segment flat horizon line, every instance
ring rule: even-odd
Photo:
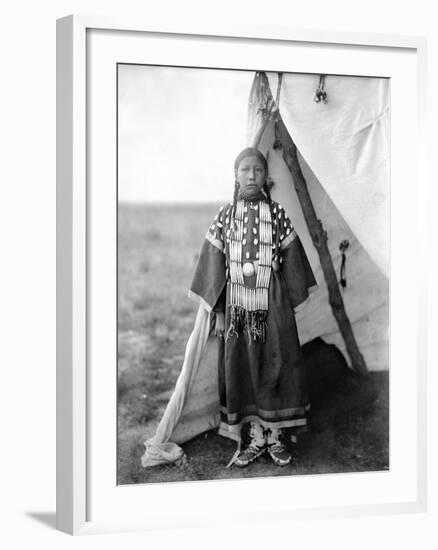
[[[227,202],[227,199],[215,199],[217,200],[203,201],[191,201],[187,200],[183,201],[139,201],[119,200],[117,205],[132,206],[175,206],[194,205],[198,205],[200,206],[208,204],[215,204],[219,203],[221,204]]]

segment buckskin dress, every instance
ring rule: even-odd
[[[234,225],[231,204],[221,207],[206,235],[200,253],[189,295],[196,296],[209,311],[225,313],[225,337],[219,341],[218,374],[221,419],[218,433],[237,441],[241,441],[241,427],[247,422],[258,421],[266,428],[291,428],[292,434],[306,429],[306,411],[309,407],[306,385],[305,369],[293,311],[306,300],[310,290],[317,284],[300,240],[283,208],[273,200],[270,207],[265,199],[254,201],[237,200]],[[272,261],[276,238],[281,250],[280,270],[274,270]],[[252,270],[247,264],[254,265],[254,274],[244,275]]]

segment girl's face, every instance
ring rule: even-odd
[[[260,192],[266,180],[267,175],[263,164],[261,160],[255,156],[248,156],[241,160],[238,168],[235,173],[237,179],[240,186],[241,191],[245,193],[248,197],[257,196]]]

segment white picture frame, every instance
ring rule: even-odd
[[[209,482],[153,486],[114,487],[106,493],[102,484],[94,484],[95,460],[105,469],[101,456],[91,450],[96,432],[95,425],[109,441],[112,425],[116,439],[114,418],[99,418],[93,408],[96,387],[93,368],[98,371],[99,360],[94,358],[95,334],[90,331],[91,302],[90,269],[96,248],[90,245],[90,236],[97,210],[107,219],[109,229],[113,227],[109,203],[98,201],[90,184],[93,177],[92,164],[98,164],[99,151],[92,148],[89,140],[90,86],[105,82],[102,71],[115,62],[137,62],[139,54],[134,57],[132,47],[119,41],[128,35],[137,41],[143,37],[163,40],[163,50],[148,51],[147,62],[196,65],[199,54],[192,46],[196,42],[212,45],[210,66],[221,66],[221,57],[228,55],[235,59],[236,68],[251,68],[251,62],[243,61],[243,50],[257,50],[262,60],[252,64],[253,69],[287,70],[278,59],[276,68],[269,60],[277,48],[300,47],[293,69],[309,72],[322,72],[307,54],[315,46],[336,49],[338,55],[325,62],[324,72],[346,74],[337,60],[353,48],[372,55],[375,62],[362,60],[356,63],[356,75],[391,76],[377,61],[386,53],[388,66],[402,63],[401,55],[405,53],[412,61],[411,86],[413,93],[406,104],[417,126],[413,138],[418,145],[412,152],[412,173],[415,178],[416,222],[411,224],[412,238],[418,241],[417,260],[406,276],[415,275],[419,283],[411,308],[416,317],[414,342],[405,355],[414,358],[416,368],[408,383],[416,404],[412,421],[416,436],[408,468],[412,482],[400,498],[393,486],[391,498],[345,501],[329,505],[316,498],[317,488],[307,490],[316,496],[301,507],[280,499],[276,509],[260,503],[240,513],[233,513],[233,522],[267,518],[307,518],[424,511],[426,507],[426,353],[424,249],[424,222],[420,214],[425,208],[425,152],[424,135],[425,113],[425,40],[418,37],[297,30],[281,28],[181,28],[170,26],[156,29],[140,22],[90,16],[69,16],[57,22],[57,529],[74,534],[216,524],[215,507],[203,515],[202,504],[207,497],[219,503],[237,482]],[[322,481],[331,489],[353,484],[348,475],[295,481],[294,490],[299,490],[297,484],[315,486]],[[154,507],[134,516],[126,506],[131,501],[136,508],[137,495],[147,490],[155,503]],[[236,490],[247,489],[250,502],[254,502],[254,489],[278,488],[278,480],[247,481]],[[395,422],[403,405],[403,386],[391,386],[391,422]],[[401,247],[398,231],[402,222],[403,204],[398,202],[392,216],[393,251]],[[89,514],[95,501],[117,503],[97,514]],[[100,48],[105,50],[105,63],[93,64],[89,59]],[[392,308],[400,307],[398,290],[391,286]],[[112,388],[105,394],[106,406],[110,407],[116,384],[114,375]],[[178,510],[182,498],[191,500],[190,509]],[[112,157],[106,169],[115,170],[116,160]],[[107,467],[116,469],[110,452]],[[105,48],[101,45],[92,36],[104,37]],[[362,483],[372,485],[371,478],[364,474]],[[398,172],[398,156],[393,163],[393,174]],[[230,67],[229,56],[223,65]]]

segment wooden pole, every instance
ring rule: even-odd
[[[254,148],[258,148],[262,138],[265,130],[269,122],[276,111],[276,107],[275,103],[272,98],[268,103],[263,113],[262,119],[262,123],[255,136],[252,145]]]
[[[368,371],[365,361],[359,349],[348,317],[346,312],[337,277],[327,243],[327,234],[323,227],[322,222],[318,219],[298,160],[296,147],[279,114],[276,123],[276,138],[282,147],[284,161],[288,167],[293,179],[295,189],[314,245],[317,250],[326,283],[328,288],[329,300],[332,311],[344,340],[353,369],[361,375],[366,375]]]
[[[323,227],[322,222],[317,217],[308,189],[307,183],[302,172],[297,155],[297,148],[282,119],[278,109],[270,109],[263,119],[263,131],[266,127],[266,120],[273,116],[275,120],[275,136],[277,145],[281,145],[284,160],[290,172],[293,182],[312,241],[318,253],[325,280],[328,288],[329,300],[332,311],[344,340],[353,369],[360,375],[366,375],[368,371],[365,361],[358,347],[351,324],[346,312],[337,277],[327,243],[327,234]],[[267,79],[266,75],[259,75],[263,77]],[[257,138],[260,142],[261,135]]]

